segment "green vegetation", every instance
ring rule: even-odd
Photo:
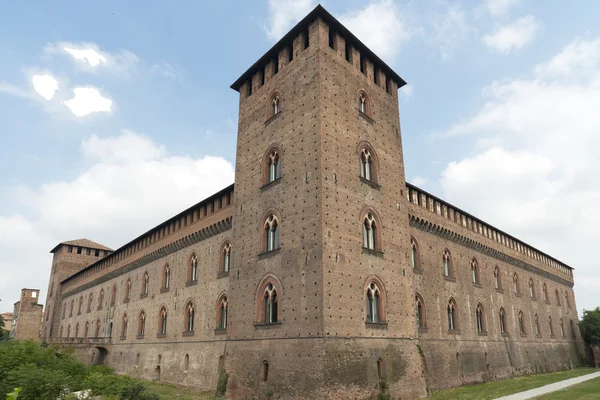
[[[600,392],[600,378],[595,378],[577,385],[552,393],[538,397],[536,397],[536,400],[594,400],[598,399]]]
[[[471,386],[467,386],[459,388],[437,391],[432,394],[432,400],[453,400],[457,399],[466,400],[489,400],[535,388],[559,381],[584,375],[598,371],[593,368],[579,368],[577,369],[547,374],[531,375],[525,376]]]
[[[223,397],[226,391],[229,374],[227,373],[221,373],[219,376],[217,387],[216,396],[219,397]]]
[[[115,375],[110,368],[99,366],[88,366],[77,361],[70,353],[55,347],[43,347],[39,344],[32,341],[8,341],[0,343],[0,399],[6,395],[16,397],[12,394],[17,387],[21,389],[18,393],[18,400],[54,400],[71,392],[86,389],[91,389],[93,395],[103,396],[111,399],[130,400],[158,400],[159,396],[148,390],[144,383],[125,376]]]
[[[590,345],[600,345],[600,307],[596,307],[596,309],[592,310],[584,310],[582,319],[579,323],[581,334],[584,340]]]
[[[4,328],[5,321],[2,315],[0,315],[0,339],[4,339],[8,338],[9,334],[9,331]]]

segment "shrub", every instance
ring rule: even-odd
[[[225,394],[227,386],[229,375],[228,373],[223,373],[219,375],[216,394],[217,397],[221,397]]]

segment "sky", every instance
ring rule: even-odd
[[[228,87],[298,21],[318,4],[313,0],[199,1],[63,1],[60,6],[37,0],[27,2],[4,2],[0,16],[0,304],[0,312],[10,311],[22,288],[40,288],[45,299],[52,258],[49,252],[58,242],[86,237],[114,249],[234,181],[238,94]],[[398,93],[407,180],[574,267],[577,311],[599,307],[600,269],[593,256],[600,239],[600,92],[600,3],[590,0],[573,2],[520,0],[451,1],[330,0],[321,4],[409,83]]]

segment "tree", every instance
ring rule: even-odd
[[[9,334],[9,331],[4,328],[4,326],[5,322],[3,317],[0,313],[0,339],[3,339],[8,338]]]
[[[600,307],[595,308],[597,309],[591,310],[584,310],[582,319],[579,324],[581,334],[584,340],[590,345],[600,345]]]

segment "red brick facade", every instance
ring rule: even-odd
[[[231,86],[240,93],[235,192],[232,185],[98,260],[68,252],[67,244],[56,247],[48,303],[51,312],[44,325],[46,339],[73,344],[89,362],[103,356],[108,364],[129,375],[213,389],[220,373],[229,372],[228,394],[234,398],[275,395],[281,398],[366,398],[376,392],[379,381],[386,380],[392,394],[407,400],[427,396],[427,390],[539,371],[566,369],[578,364],[581,341],[576,325],[572,270],[560,262],[405,182],[397,91],[404,81],[319,6]],[[515,273],[521,293],[512,291]],[[444,253],[450,273],[444,275]],[[530,297],[530,279],[535,295]]]

